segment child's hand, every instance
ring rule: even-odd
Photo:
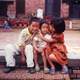
[[[42,52],[44,50],[41,48],[36,47],[35,50],[39,52]]]
[[[39,37],[42,38],[43,38],[43,36],[40,30],[39,33]]]
[[[56,35],[51,36],[54,38],[56,38]]]
[[[44,50],[41,48],[36,49],[39,51],[37,52],[42,52]]]
[[[37,33],[38,35],[38,31],[35,31],[32,36],[33,38]]]

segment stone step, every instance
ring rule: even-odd
[[[79,65],[80,67],[79,61],[80,63],[80,58],[78,56],[80,56],[80,55],[76,53],[73,55],[67,55],[68,57],[69,62],[69,66],[72,65],[77,66]],[[5,56],[5,52],[4,49],[0,49],[0,63],[3,63],[4,65],[5,61],[5,57],[3,56]],[[20,55],[15,55],[16,61],[18,63],[20,63],[20,60],[19,62],[20,58]],[[41,59],[41,55],[39,55],[39,59],[40,65],[42,63]],[[72,53],[67,53],[70,54]],[[75,56],[76,58],[73,57]],[[76,56],[77,54],[77,57]],[[71,56],[71,57],[70,58],[70,56]],[[75,64],[76,64],[77,65],[75,65]],[[76,55],[75,55],[75,54],[76,54]]]
[[[80,20],[69,20],[65,20],[66,25],[66,29],[74,29],[72,30],[76,29],[76,30],[80,29]],[[72,28],[70,28],[70,21],[72,22]]]
[[[5,56],[5,52],[4,49],[0,49],[0,56]]]
[[[5,56],[4,58],[5,54],[4,49],[0,49],[0,64],[5,64]]]
[[[80,69],[80,65],[79,62],[80,64],[80,59],[69,59],[68,64],[68,68],[70,72],[72,72],[72,70],[79,69]],[[49,77],[47,80],[54,80],[52,79],[56,80],[70,80],[69,77],[68,73],[67,75],[57,74],[52,76],[55,76],[51,78],[50,74]],[[26,68],[26,63],[24,64],[20,63],[20,56],[18,54],[16,57],[15,55],[16,61],[16,68],[21,68],[22,69]],[[8,79],[11,80],[9,79],[13,80],[18,79],[16,80],[20,79],[18,80],[24,80],[22,79],[27,80],[34,80],[32,78],[31,76],[30,78],[31,75],[29,73],[29,77],[27,76],[28,78],[25,79],[25,77],[22,77],[21,79],[17,77],[15,78],[16,77],[12,77],[6,78],[8,77],[3,78],[5,77],[0,77],[0,79],[4,79],[4,80]],[[5,60],[4,56],[0,56],[0,65],[5,65]],[[23,70],[19,70],[17,71],[13,73],[12,72],[13,75],[12,76],[16,75],[16,72],[19,73],[19,72],[21,73],[17,75],[22,75],[22,72],[24,75],[25,71]],[[46,77],[45,79],[44,74],[40,72],[41,73],[37,73],[40,75],[43,74],[43,77],[40,78],[42,80],[46,80]],[[33,77],[34,79],[35,80],[37,80],[36,77]],[[4,53],[4,50],[1,50],[2,53]],[[58,71],[59,65],[58,68],[56,68]],[[36,74],[35,74],[36,76],[38,75]],[[58,76],[57,78],[55,77]],[[40,58],[39,62],[40,60],[41,60]],[[42,62],[40,62],[40,63],[41,63]],[[0,68],[1,68],[1,67],[0,66]],[[28,74],[28,73],[27,72],[27,74]],[[72,74],[73,73],[71,73],[71,74]],[[6,76],[6,75],[5,74],[5,76]],[[63,78],[63,76],[64,76],[64,77]],[[38,79],[39,80],[39,77]],[[60,79],[58,79],[58,78],[59,78]]]

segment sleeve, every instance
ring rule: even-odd
[[[27,30],[25,29],[23,29],[20,34],[18,39],[17,44],[19,46],[25,46],[25,41],[28,39],[29,35],[27,34]]]

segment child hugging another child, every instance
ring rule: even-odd
[[[48,47],[48,43],[44,40],[44,38],[48,40],[49,39],[51,39],[50,28],[48,23],[44,20],[42,20],[40,27],[40,31],[38,33],[33,39],[34,55],[35,68],[36,72],[40,71],[40,68],[38,62],[38,56],[37,58],[38,54],[40,54],[41,53],[44,66],[44,73],[48,73],[49,71],[48,66],[47,68],[47,64],[45,52]]]
[[[64,44],[64,36],[63,32],[65,31],[65,24],[64,20],[60,18],[55,18],[57,19],[52,20],[51,24],[53,28],[53,32],[54,31],[52,35],[53,40],[50,44],[51,51],[50,52],[46,51],[46,57],[51,67],[50,72],[52,74],[56,73],[55,72],[55,66],[53,62],[56,62],[62,66],[62,71],[63,73],[67,73],[68,71],[67,66],[66,65],[68,61],[67,60],[67,55],[66,57],[67,52],[66,47]]]

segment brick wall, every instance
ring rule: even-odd
[[[14,4],[9,4],[7,8],[7,15],[10,17],[16,17],[16,0],[12,3]]]
[[[40,8],[45,9],[45,0],[25,0],[25,15],[32,14],[32,13],[36,13],[37,9]],[[65,4],[61,4],[61,12],[60,10],[61,14],[61,17],[68,17],[69,15],[69,5]],[[8,6],[8,10],[7,13],[12,16],[15,16],[16,14],[16,0],[14,2],[14,3]]]
[[[36,11],[39,7],[40,8],[44,9],[45,4],[45,0],[25,0],[25,14],[34,13],[36,13]]]
[[[26,15],[30,13],[31,15],[31,13],[35,13],[38,8],[46,9],[45,8],[45,0],[25,0],[25,13]],[[61,15],[59,16],[64,17],[68,17],[69,15],[69,5],[64,3],[65,4],[61,4],[61,12],[60,10]]]

